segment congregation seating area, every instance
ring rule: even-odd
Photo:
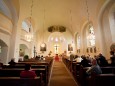
[[[109,66],[101,67],[102,73],[103,74],[98,74],[98,75],[94,73],[92,73],[90,77],[87,77],[86,74],[86,70],[91,67],[84,67],[80,65],[80,63],[75,62],[77,61],[71,61],[67,58],[63,57],[62,59],[64,63],[73,76],[75,80],[79,85],[80,86],[115,86],[115,67],[111,66]]]
[[[26,78],[14,77],[0,77],[0,86],[6,86],[10,85],[11,86],[42,86],[41,79],[42,78],[38,77],[34,79],[26,79],[28,78],[24,79]]]
[[[0,86],[6,86],[10,84],[12,86],[17,86],[17,84],[20,86],[47,86],[49,82],[49,78],[52,65],[53,60],[54,59],[50,57],[46,57],[49,59],[43,60],[34,60],[30,61],[32,60],[26,61],[18,62],[13,66],[7,65],[3,65],[2,69],[0,69]],[[31,64],[31,69],[34,70],[37,76],[38,77],[34,79],[20,78],[20,73],[23,69],[24,71],[25,65],[26,64]],[[6,82],[8,83],[3,83]]]
[[[0,0],[0,86],[115,86],[115,0]]]

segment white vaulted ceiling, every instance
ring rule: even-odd
[[[44,28],[45,30],[49,27],[53,25],[61,25],[66,27],[69,31],[74,33],[75,32],[81,28],[85,21],[86,23],[87,19],[87,11],[86,0],[33,0],[32,17],[33,21],[32,21],[34,28],[35,33],[37,31],[41,31],[39,30],[43,29],[43,25],[44,23]],[[89,17],[91,20],[95,20],[97,18],[98,14],[99,11],[101,7],[106,0],[87,0],[88,5]],[[20,9],[19,18],[20,22],[24,20],[26,18],[30,16],[32,0],[19,0],[20,4]],[[45,18],[44,20],[44,15],[45,14]],[[44,13],[44,9],[45,9],[45,13]],[[71,9],[71,13],[70,15],[70,11]],[[71,27],[72,25],[72,29]]]

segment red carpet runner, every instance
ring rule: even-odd
[[[66,71],[68,70],[66,69],[64,64],[60,61],[56,61],[58,60],[54,61],[53,68],[50,81],[49,84],[49,86],[79,86],[77,84],[73,79],[73,78],[69,72],[70,71]]]

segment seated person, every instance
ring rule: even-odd
[[[91,66],[89,62],[86,58],[85,56],[81,58],[83,59],[80,64],[84,67],[90,67]]]
[[[21,71],[20,76],[22,78],[35,78],[37,76],[34,70],[33,72],[31,69],[31,65],[29,64],[25,64],[25,70]]]
[[[37,60],[41,59],[40,58],[40,55],[39,55],[34,58]]]
[[[74,55],[72,54],[70,54],[70,59],[69,57],[70,61],[74,61]]]
[[[99,66],[108,66],[108,63],[105,57],[100,53],[98,56],[99,56],[98,59]]]
[[[0,69],[2,69],[3,65],[3,64],[0,59]]]
[[[89,77],[92,73],[98,74],[101,74],[102,72],[101,68],[100,67],[97,63],[96,59],[93,59],[92,61],[92,65],[86,72],[86,73]]]
[[[81,62],[83,59],[79,56],[75,59],[77,63],[81,63]]]
[[[110,55],[111,55],[110,59],[111,63],[111,66],[115,66],[115,56],[113,51],[110,51]]]
[[[14,58],[12,58],[10,62],[7,63],[11,66],[15,66],[16,62],[15,63]]]

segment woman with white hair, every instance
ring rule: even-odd
[[[101,74],[102,72],[101,68],[100,67],[97,63],[96,59],[93,59],[91,63],[92,63],[92,65],[86,72],[87,75],[91,75],[93,73],[97,74]]]

